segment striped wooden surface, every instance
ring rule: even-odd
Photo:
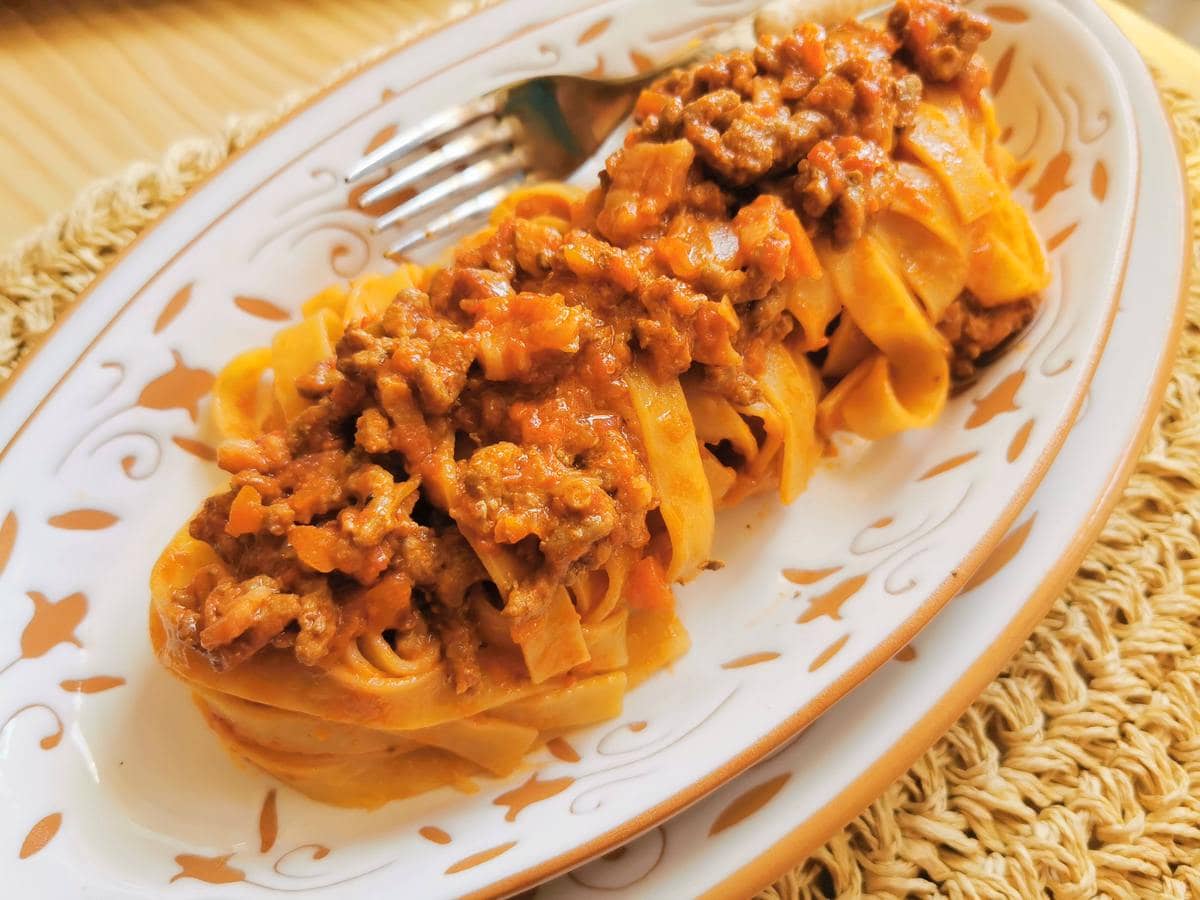
[[[287,92],[310,87],[340,65],[398,34],[478,5],[480,0],[0,0],[0,175],[0,251],[68,203],[91,180],[115,173],[134,160],[156,160],[171,143],[192,135],[213,133],[230,114],[271,108]],[[1166,34],[1151,39],[1169,57],[1200,75],[1200,56]],[[1154,26],[1122,9],[1114,10],[1120,24],[1144,45]]]
[[[91,180],[117,172],[133,160],[156,160],[170,144],[184,137],[215,132],[230,114],[268,109],[290,91],[310,87],[334,69],[406,29],[415,28],[472,4],[447,0],[115,0],[0,0],[0,171],[0,250],[64,206]]]

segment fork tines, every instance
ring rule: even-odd
[[[506,98],[499,91],[437,114],[396,135],[359,161],[346,176],[346,182],[354,182],[400,161],[401,166],[362,194],[360,203],[364,207],[392,197],[405,190],[417,187],[419,192],[375,221],[373,231],[443,211],[429,220],[402,233],[388,252],[396,254],[426,239],[432,239],[493,208],[527,173],[529,158],[526,148],[519,146],[520,126],[514,116],[500,117]],[[491,189],[470,197],[469,191],[494,185]]]

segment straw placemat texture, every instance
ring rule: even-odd
[[[764,900],[828,897],[1015,898],[1200,897],[1200,299],[1200,291],[1192,285],[1178,362],[1147,446],[1117,508],[1075,577],[1012,662],[943,738],[864,812],[813,856],[759,896]],[[220,136],[176,145],[158,165],[140,165],[85,192],[73,206],[0,260],[0,380],[60,314],[136,235],[210,171],[266,127],[272,115],[234,120]],[[1184,147],[1192,189],[1200,193],[1200,103],[1158,79]],[[1200,243],[1200,218],[1193,212],[1193,232]]]

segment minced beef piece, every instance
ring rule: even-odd
[[[793,191],[800,207],[809,218],[827,220],[835,245],[846,246],[861,237],[874,214],[887,207],[894,187],[894,164],[878,145],[856,137],[842,137],[832,141],[823,141],[816,145],[799,165],[793,184]]]
[[[888,158],[899,130],[909,126],[922,95],[921,79],[894,58],[901,43],[893,34],[853,22],[829,29],[808,23],[786,37],[765,35],[751,54],[740,52],[720,56],[693,69],[671,72],[642,93],[635,110],[636,128],[629,143],[665,143],[683,138],[693,147],[700,175],[735,191],[793,173],[803,223],[811,231],[828,231],[840,245],[855,239],[869,223],[871,215],[886,206],[894,176]]]
[[[787,107],[776,104],[757,104],[742,100],[735,91],[724,89],[707,94],[688,104],[683,111],[683,134],[696,148],[697,154],[724,183],[734,187],[747,185],[771,173],[791,167],[823,136],[833,128],[825,116],[813,110],[803,110],[793,114]]]
[[[981,43],[991,35],[991,27],[987,20],[955,4],[933,0],[899,0],[888,16],[888,30],[901,42],[913,66],[922,78],[936,82],[950,82],[964,73]]]
[[[965,292],[946,309],[938,327],[952,347],[951,374],[956,380],[963,381],[972,378],[982,361],[1032,321],[1036,308],[1033,298],[1025,298],[1011,303],[990,307],[984,306],[969,292]]]

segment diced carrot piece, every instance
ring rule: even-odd
[[[235,537],[256,532],[262,527],[264,512],[259,492],[253,487],[247,485],[242,487],[236,496],[231,506],[225,532]]]
[[[330,533],[321,527],[309,526],[295,526],[288,530],[288,541],[301,561],[318,572],[329,573],[337,566],[338,558],[336,541]]]
[[[791,251],[790,258],[795,271],[791,274],[813,278],[819,278],[823,272],[810,238],[803,228],[795,213],[791,209],[783,208],[779,216],[779,225],[788,235],[791,242]]]

